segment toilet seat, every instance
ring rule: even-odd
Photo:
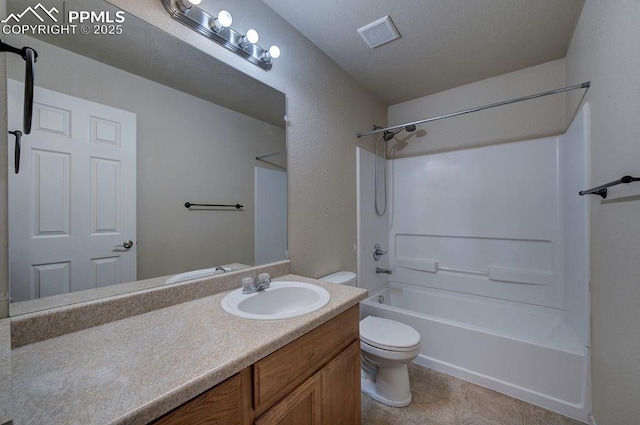
[[[415,350],[420,344],[420,334],[413,328],[403,323],[378,317],[369,316],[362,320],[359,325],[361,342],[383,350],[392,351],[406,352]]]

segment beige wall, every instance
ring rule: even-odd
[[[137,252],[138,280],[237,262],[252,265],[254,260],[254,173],[255,157],[285,149],[285,133],[282,129],[134,75],[28,37],[11,37],[14,45],[30,45],[39,52],[37,86],[137,113]],[[189,211],[183,206],[186,201],[194,203],[242,203],[245,211]],[[24,62],[17,57],[9,60],[8,74],[12,79],[23,80]]]
[[[215,7],[228,9],[233,15],[234,27],[243,30],[254,27],[260,34],[260,46],[276,44],[282,49],[282,57],[275,61],[272,71],[266,72],[172,20],[158,0],[111,0],[110,2],[173,34],[267,84],[287,94],[288,115],[290,120],[287,130],[288,158],[288,246],[293,272],[311,277],[318,277],[337,270],[356,270],[356,172],[355,149],[357,132],[370,129],[372,124],[384,125],[386,121],[386,107],[371,96],[352,78],[309,41],[260,0],[221,0],[215,2]]]
[[[415,133],[401,133],[396,136],[398,143],[397,157],[417,155],[500,143],[519,140],[525,140],[562,133],[566,130],[565,109],[565,94],[559,94],[542,98],[490,109],[475,113],[419,125]],[[554,89],[565,86],[565,59],[561,59],[455,88],[442,92],[416,99],[389,107],[389,124],[393,125],[414,121]]]
[[[592,371],[593,413],[598,425],[622,425],[638,423],[640,415],[640,242],[640,182],[610,189],[607,202],[596,196],[591,196],[591,271],[592,293]],[[611,0],[607,1],[586,1],[566,59],[568,85],[591,79],[592,85],[586,99],[592,106],[591,183],[596,186],[626,175],[640,176],[640,3],[636,0]],[[575,96],[570,96],[566,115],[571,115],[578,100]]]

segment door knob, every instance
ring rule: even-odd
[[[129,249],[133,247],[134,242],[131,240],[127,240],[123,242],[122,245],[118,245],[115,247],[122,247],[126,249]]]

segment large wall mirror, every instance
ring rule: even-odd
[[[9,247],[11,315],[146,287],[126,283],[218,266],[234,269],[286,259],[286,168],[285,95],[247,76],[190,45],[127,13],[119,31],[90,25],[88,35],[78,26],[75,34],[14,34],[2,36],[6,42],[17,47],[30,46],[37,51],[32,134],[23,136],[19,160],[13,136],[9,136]],[[21,128],[24,61],[15,55],[7,55],[8,130]],[[50,13],[74,10],[106,11],[114,16],[118,9],[101,0],[46,2]],[[7,0],[7,13],[21,14],[25,8],[24,0]],[[23,14],[20,23],[40,23],[32,13]],[[228,205],[184,207],[186,203]],[[14,162],[20,162],[18,174]]]

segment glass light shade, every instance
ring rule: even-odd
[[[200,4],[201,2],[201,0],[188,0],[191,4],[196,5]]]

